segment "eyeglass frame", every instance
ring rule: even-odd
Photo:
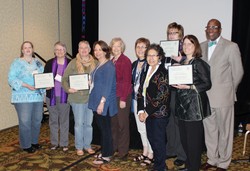
[[[206,30],[211,30],[209,29],[213,30],[217,29],[221,29],[221,27],[219,26],[206,26],[206,28],[205,26]]]
[[[179,32],[167,32],[167,35],[174,35],[179,34]]]

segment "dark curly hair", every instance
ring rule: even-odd
[[[158,55],[160,60],[165,56],[165,53],[161,46],[158,44],[152,43],[154,44],[150,44],[145,53],[145,57],[146,59],[149,51],[149,50],[153,50],[152,49],[156,51]]]

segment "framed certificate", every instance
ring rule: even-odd
[[[69,82],[70,88],[73,88],[77,90],[87,90],[89,89],[89,85],[88,80],[89,82],[89,74],[77,74],[75,75],[70,75],[69,78]]]
[[[54,80],[53,73],[41,73],[39,74],[34,74],[33,77],[34,75],[35,88],[41,88],[54,87]]]
[[[179,56],[179,47],[180,41],[178,40],[172,40],[170,41],[166,40],[162,40],[161,42],[160,40],[160,45],[163,49],[165,53],[165,56],[168,57],[175,56]]]
[[[170,66],[168,67],[169,81],[169,85],[184,84],[193,84],[193,70],[192,65],[175,65],[177,66],[173,65],[175,66]]]

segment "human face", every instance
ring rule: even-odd
[[[137,57],[140,59],[144,59],[145,58],[144,54],[145,55],[146,48],[146,44],[141,42],[137,44],[135,49]]]
[[[56,45],[54,49],[55,56],[57,56],[59,58],[64,58],[66,53],[66,51],[64,47],[60,45]]]
[[[154,68],[155,67],[158,65],[160,60],[158,54],[154,49],[150,49],[147,54],[147,60],[148,64]]]
[[[183,43],[183,51],[187,57],[192,57],[194,53],[195,49],[195,47],[193,43],[188,39],[186,38]]]
[[[88,44],[84,43],[80,43],[78,50],[79,53],[81,57],[87,57],[89,54],[91,49],[90,48]]]
[[[170,28],[167,33],[167,40],[179,40],[180,38],[179,34],[179,30],[175,28]]]
[[[23,56],[32,56],[33,52],[33,49],[31,44],[29,43],[24,43],[23,46],[22,50]]]
[[[220,23],[216,20],[210,20],[207,25],[206,28],[205,33],[206,31],[206,36],[208,40],[212,40],[213,41],[217,39],[221,34],[221,27]]]
[[[97,61],[101,61],[105,59],[105,57],[106,53],[104,52],[99,44],[96,44],[94,48],[94,53],[95,57],[99,60]]]
[[[122,46],[120,41],[117,41],[116,43],[115,41],[112,47],[112,53],[115,57],[119,57],[122,53]]]

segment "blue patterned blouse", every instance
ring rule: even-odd
[[[43,65],[36,59],[34,58],[30,64],[24,60],[18,57],[13,62],[10,67],[10,69],[8,75],[8,82],[10,86],[12,89],[11,103],[17,103],[38,102],[42,102],[44,99],[45,89],[38,89],[34,91],[30,90],[27,88],[22,86],[22,83],[25,83],[34,86],[34,79],[33,74],[36,73],[43,73],[44,69]]]

